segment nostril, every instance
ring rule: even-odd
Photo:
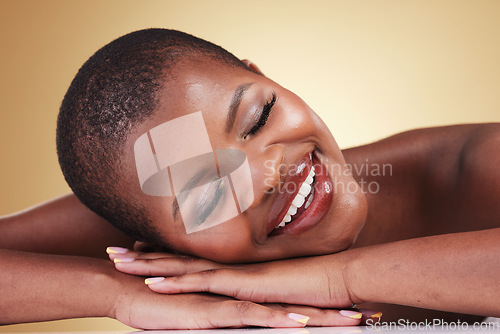
[[[273,194],[276,190],[276,187],[271,187],[265,191],[265,193],[271,195],[269,194]]]

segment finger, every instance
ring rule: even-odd
[[[116,258],[120,258],[129,257],[139,259],[147,259],[168,258],[175,258],[180,256],[178,255],[166,253],[146,253],[131,251],[129,251],[123,254],[108,254],[111,260],[113,260]]]
[[[137,251],[136,251],[121,247],[106,247],[106,252],[111,260],[113,261],[114,259],[119,257],[124,258],[128,257],[131,258],[135,258],[139,257],[144,253]]]
[[[236,267],[207,270],[180,276],[147,278],[145,282],[152,291],[165,294],[173,294],[199,292],[205,292],[232,297],[239,300],[244,300],[259,303],[282,303],[308,305],[318,307],[346,307],[345,303],[337,302],[333,304],[329,298],[322,298],[324,293],[318,291],[319,284],[315,284],[314,278],[308,278],[304,281],[290,277],[268,275],[266,271],[262,271],[259,266],[248,265],[240,268]]]
[[[120,247],[107,247],[106,251],[111,260],[119,257],[144,258],[155,259],[153,258],[174,257],[180,256],[172,253],[158,252],[149,252],[149,253],[133,250],[128,249]]]
[[[363,316],[361,312],[346,310],[324,309],[300,305],[276,304],[263,304],[267,307],[282,309],[288,312],[303,314],[309,316],[308,326],[320,326],[324,327],[341,326],[356,326],[360,324]]]
[[[216,308],[211,308],[213,313],[210,317],[210,323],[214,328],[227,327],[245,327],[249,326],[270,327],[280,328],[297,327],[303,327],[307,324],[309,317],[305,315],[287,311],[283,309],[272,308],[246,301],[228,300]]]
[[[145,282],[149,287],[153,291],[166,294],[172,294],[196,292],[208,292],[216,294],[228,296],[241,300],[248,300],[259,303],[270,302],[281,302],[293,304],[302,302],[305,298],[300,298],[301,294],[295,294],[292,292],[298,290],[293,286],[294,282],[289,281],[283,281],[284,286],[277,288],[273,282],[269,282],[268,277],[260,274],[254,275],[247,270],[243,270],[222,268],[223,269],[213,269],[202,271],[195,273],[172,277],[157,277],[145,279]]]
[[[120,257],[116,257],[114,260],[116,269],[122,272],[135,275],[146,276],[175,276],[189,274],[207,270],[223,268],[223,265],[207,260],[183,256],[154,258],[143,257],[136,258]]]
[[[123,255],[128,253],[132,251],[131,250],[126,248],[120,247],[115,247],[111,246],[106,248],[106,254],[107,252],[108,256],[113,257],[117,255]]]
[[[146,304],[139,304],[143,307],[135,307],[134,315],[126,314],[120,321],[137,328],[148,329],[202,329],[255,326],[264,327],[291,327],[300,328],[305,326],[308,320],[307,316],[290,312],[284,309],[275,309],[250,302],[233,300],[227,297],[197,294],[188,294],[169,296],[154,294]]]

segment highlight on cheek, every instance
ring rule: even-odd
[[[142,191],[146,194],[152,196],[176,196],[176,203],[172,210],[175,219],[180,214],[188,234],[215,226],[231,219],[248,209],[254,200],[253,187],[249,163],[245,153],[239,150],[231,148],[213,150],[201,112],[195,112],[161,124],[151,129],[139,137],[134,144],[134,153],[138,178]]]

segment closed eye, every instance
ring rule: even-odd
[[[271,99],[266,101],[263,107],[259,118],[255,125],[253,125],[253,126],[244,137],[244,139],[247,139],[247,137],[256,133],[265,125],[271,112],[272,112],[272,109],[275,104],[277,99],[275,91],[274,93],[273,91]]]
[[[205,185],[202,193],[200,196],[197,207],[195,208],[196,212],[196,219],[194,222],[195,225],[200,225],[206,221],[209,216],[213,213],[217,206],[224,198],[225,191],[224,190],[224,185],[221,179],[217,179]]]

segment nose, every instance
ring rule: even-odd
[[[280,180],[280,166],[282,165],[285,149],[283,145],[279,144],[276,144],[269,146],[259,152],[252,152],[251,156],[249,156],[254,193],[254,201],[250,207],[254,207],[258,206],[265,196],[275,188],[279,186]]]

